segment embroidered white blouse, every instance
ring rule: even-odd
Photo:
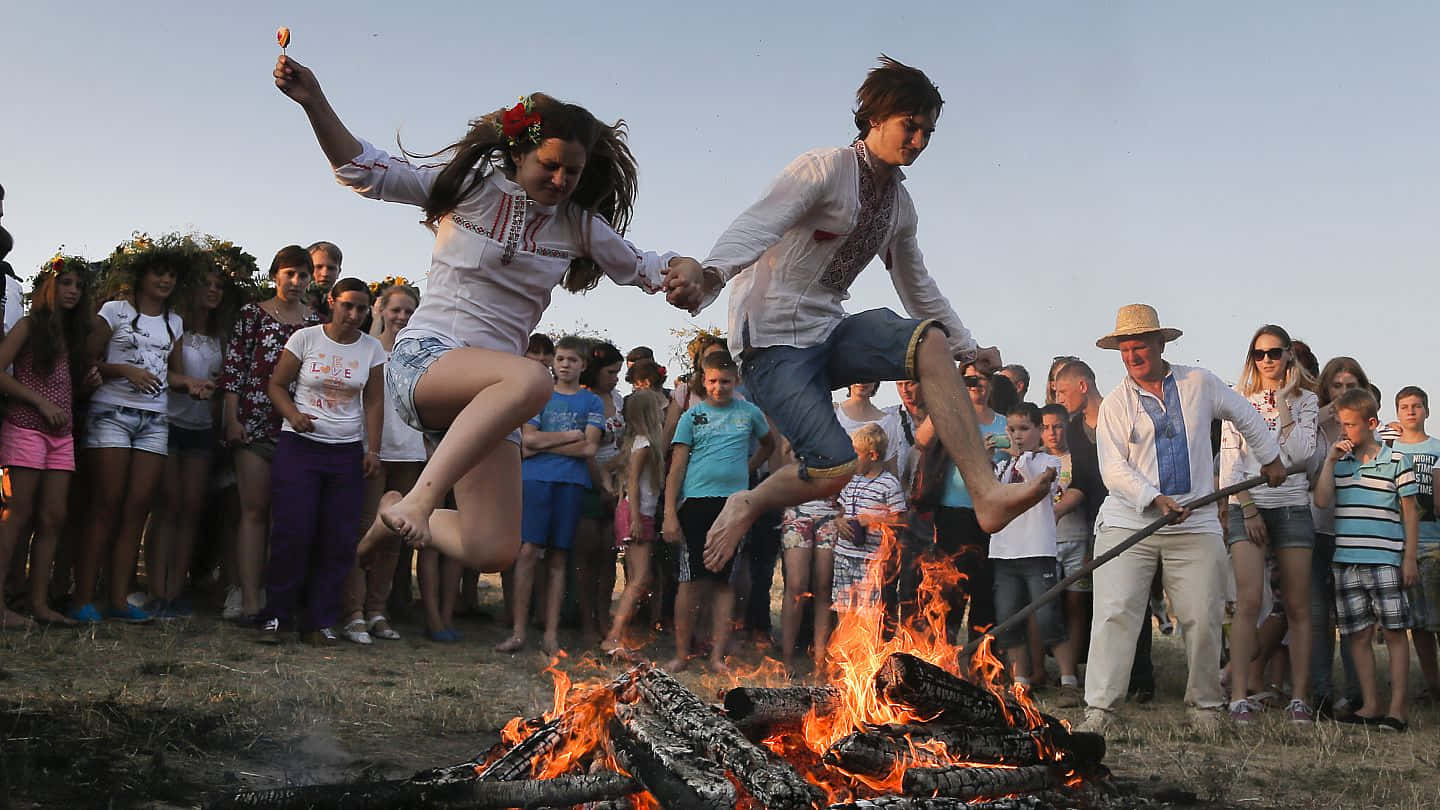
[[[1249,396],[1248,400],[1263,419],[1279,446],[1281,459],[1286,466],[1302,461],[1308,461],[1314,454],[1318,438],[1318,399],[1315,393],[1301,389],[1288,402],[1289,415],[1283,430],[1275,390],[1263,390]],[[1227,421],[1222,425],[1220,463],[1220,485],[1224,487],[1260,474],[1260,463],[1243,436],[1233,423]],[[1307,506],[1310,502],[1308,477],[1304,472],[1287,477],[1281,487],[1273,488],[1262,486],[1249,490],[1255,505],[1264,508],[1274,508],[1290,506]]]
[[[520,354],[582,242],[577,225],[561,207],[543,205],[528,198],[523,189],[498,171],[487,168],[484,180],[439,222],[423,300],[400,336],[434,336],[469,346]],[[362,153],[334,172],[340,183],[369,198],[423,206],[443,165],[414,165],[362,141]],[[589,254],[613,282],[637,286],[652,294],[660,288],[664,268],[678,254],[642,252],[614,232],[604,220],[591,216]]]
[[[959,356],[973,356],[976,343],[929,273],[916,240],[917,213],[898,169],[887,189],[879,190],[862,141],[849,147],[814,150],[799,156],[786,168],[763,197],[740,215],[719,238],[703,264],[718,270],[731,287],[729,329],[732,345],[813,347],[824,342],[846,314],[842,305],[854,280],[876,255],[881,256],[903,305],[910,317],[938,319],[949,331],[949,346]]]
[[[1097,524],[1112,528],[1139,529],[1160,517],[1160,511],[1149,504],[1162,493],[1155,423],[1141,401],[1147,399],[1164,411],[1164,402],[1141,388],[1128,376],[1102,400],[1095,434],[1102,477],[1110,493],[1101,506]],[[1183,418],[1188,455],[1189,491],[1170,495],[1180,504],[1214,492],[1215,470],[1211,442],[1211,422],[1216,419],[1230,420],[1263,464],[1275,460],[1280,450],[1261,416],[1249,402],[1207,369],[1170,365],[1170,375],[1174,379]],[[1222,533],[1217,509],[1208,507],[1195,510],[1185,522],[1164,526],[1157,534],[1201,532]]]

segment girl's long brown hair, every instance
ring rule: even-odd
[[[530,95],[531,111],[541,116],[540,140],[555,138],[578,143],[586,150],[587,160],[574,192],[562,207],[579,236],[580,255],[572,259],[561,285],[570,292],[584,292],[596,286],[603,271],[589,255],[591,216],[600,217],[622,236],[630,224],[637,187],[638,167],[626,141],[626,126],[623,120],[607,126],[580,105],[564,103],[540,92]],[[405,153],[411,157],[432,158],[448,154],[449,159],[434,181],[424,208],[427,226],[434,228],[439,220],[450,213],[496,168],[513,175],[517,159],[538,147],[522,140],[516,148],[507,146],[497,126],[506,110],[502,108],[471,122],[471,129],[462,139],[437,152],[428,154]]]
[[[33,327],[25,347],[30,352],[32,367],[39,376],[48,377],[54,370],[61,355],[67,356],[72,384],[76,391],[88,371],[92,360],[88,353],[88,343],[92,329],[94,308],[89,273],[69,269],[58,272],[43,272],[37,277],[30,304],[29,317]],[[81,286],[81,298],[75,307],[67,311],[59,308],[57,300],[59,278],[68,273],[76,276]]]

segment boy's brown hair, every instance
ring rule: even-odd
[[[1428,395],[1424,390],[1417,386],[1412,386],[1403,387],[1395,396],[1395,402],[1398,407],[1400,401],[1406,398],[1413,397],[1418,397],[1421,401],[1422,405],[1428,412],[1429,408]]]
[[[725,371],[738,377],[738,368],[733,359],[728,352],[712,352],[701,360],[701,371],[707,371],[712,370]]]
[[[1335,409],[1349,411],[1356,413],[1367,419],[1373,419],[1378,418],[1378,402],[1369,391],[1362,388],[1354,388],[1346,391],[1334,400]]]
[[[937,119],[944,102],[936,85],[921,71],[882,54],[879,58],[880,65],[870,70],[856,94],[857,107],[854,111],[854,121],[861,138],[867,137],[872,121],[882,121],[897,115],[910,115],[931,112]]]

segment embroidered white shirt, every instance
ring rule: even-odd
[[[886,188],[873,187],[858,163],[866,159],[862,143],[855,147],[819,149],[802,154],[787,167],[763,197],[740,215],[718,239],[703,265],[718,269],[728,282],[732,278],[729,327],[732,345],[813,347],[824,342],[846,314],[843,305],[853,280],[877,254],[882,258],[903,305],[910,317],[939,320],[949,331],[949,345],[956,354],[968,355],[976,350],[976,343],[929,273],[916,240],[917,213],[898,169]],[[884,220],[863,216],[862,196],[873,198],[890,213]],[[883,231],[872,241],[856,229],[876,222]]]
[[[1271,435],[1277,439],[1281,459],[1287,467],[1297,462],[1309,460],[1314,454],[1318,437],[1318,398],[1314,393],[1300,389],[1289,400],[1287,425],[1282,435],[1280,413],[1274,390],[1260,390],[1247,399],[1264,420]],[[1222,426],[1220,461],[1220,485],[1224,487],[1260,474],[1260,462],[1251,451],[1250,445],[1232,423],[1227,421]],[[1304,473],[1291,474],[1279,488],[1263,486],[1249,490],[1255,505],[1264,508],[1274,508],[1290,506],[1307,506],[1310,502],[1308,476]]]
[[[426,335],[449,339],[460,344],[520,354],[582,242],[578,222],[568,214],[568,206],[546,206],[529,199],[522,188],[499,172],[485,166],[485,176],[436,227],[436,238],[423,300],[400,336]],[[362,141],[362,153],[334,172],[340,183],[369,198],[422,206],[444,164],[417,166]],[[614,283],[639,286],[649,294],[659,290],[666,264],[678,254],[643,252],[615,233],[604,220],[578,211],[590,221],[589,254]]]
[[[1163,400],[1142,389],[1128,376],[1102,400],[1095,434],[1102,477],[1109,493],[1100,510],[1098,524],[1108,527],[1139,530],[1161,516],[1160,511],[1149,504],[1161,494],[1154,422],[1141,403],[1144,397],[1164,408]],[[1262,464],[1275,460],[1281,451],[1262,417],[1250,403],[1211,372],[1201,368],[1170,365],[1180,400],[1188,449],[1190,492],[1170,495],[1180,504],[1214,492],[1215,469],[1211,443],[1211,424],[1214,419],[1230,420],[1242,435]],[[1197,508],[1186,521],[1161,528],[1158,533],[1222,532],[1216,507]]]

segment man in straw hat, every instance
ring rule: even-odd
[[[1097,519],[1094,554],[1098,557],[1161,516],[1173,518],[1171,523],[1095,571],[1091,646],[1085,696],[1088,708],[1083,730],[1104,732],[1125,692],[1156,566],[1163,561],[1163,581],[1184,630],[1188,669],[1185,703],[1198,710],[1213,710],[1225,706],[1219,679],[1222,613],[1227,561],[1217,509],[1192,512],[1181,504],[1214,491],[1214,466],[1210,438],[1213,419],[1232,421],[1264,464],[1262,471],[1271,487],[1286,479],[1278,447],[1257,410],[1213,373],[1200,368],[1172,365],[1162,359],[1165,344],[1182,336],[1180,330],[1162,326],[1155,308],[1141,303],[1120,308],[1114,330],[1097,341],[1098,348],[1119,350],[1128,376],[1101,402],[1096,435],[1100,469],[1108,492]],[[1196,713],[1196,720],[1208,721],[1214,714]]]

